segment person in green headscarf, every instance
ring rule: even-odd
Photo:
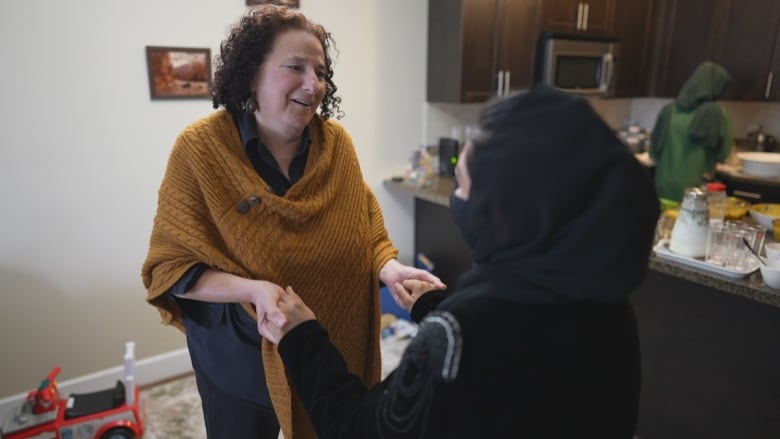
[[[716,102],[724,93],[731,81],[731,75],[720,65],[708,61],[700,64],[684,84],[675,101],[664,106],[660,112],[653,131],[650,155],[656,162],[655,183],[659,197],[681,202],[685,188],[701,185],[705,179],[714,177],[715,163],[725,161],[731,151],[733,142],[730,117],[724,108]]]

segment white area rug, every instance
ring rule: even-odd
[[[194,375],[188,375],[181,378],[142,390],[140,397],[146,408],[147,421],[144,439],[205,439],[206,435],[201,406]],[[398,337],[391,335],[381,340],[382,364],[382,378],[395,369],[410,339],[406,337]]]

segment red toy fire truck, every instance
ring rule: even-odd
[[[60,371],[60,367],[55,367],[47,377],[43,379],[39,387],[29,392],[25,401],[21,406],[8,415],[0,429],[0,439],[137,439],[143,436],[145,417],[143,404],[139,400],[139,389],[134,383],[133,367],[134,363],[134,343],[129,341],[126,345],[124,371],[126,380],[118,380],[115,387],[91,393],[73,394],[62,400],[55,380]]]

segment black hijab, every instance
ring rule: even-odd
[[[466,160],[472,182],[462,231],[472,250],[475,266],[460,278],[460,289],[487,282],[491,285],[489,294],[527,303],[565,303],[583,300],[613,302],[626,297],[645,277],[659,208],[658,199],[648,173],[583,98],[538,85],[525,94],[500,99],[487,107],[480,118],[481,135],[474,139],[473,154]]]

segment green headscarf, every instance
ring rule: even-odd
[[[724,67],[709,61],[700,64],[682,86],[675,103],[680,109],[694,112],[688,131],[690,138],[696,143],[713,148],[718,147],[723,120],[721,110],[715,101],[723,96],[732,79],[730,75]],[[665,108],[659,116],[659,122],[653,135],[658,137],[658,145],[664,145],[671,113],[671,108]]]

